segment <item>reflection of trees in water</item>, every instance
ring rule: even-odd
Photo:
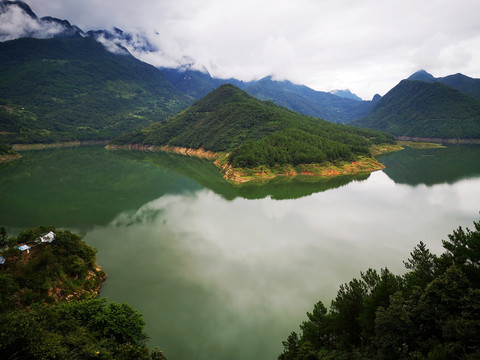
[[[92,226],[107,224],[118,214],[124,211],[135,210],[147,202],[179,187],[184,178],[168,170],[146,165],[115,154],[100,147],[77,147],[24,152],[22,160],[0,165],[0,212],[3,224],[12,227],[25,228],[41,224],[53,224],[59,227],[74,228],[83,233]]]
[[[279,176],[271,180],[246,183],[245,184],[233,185],[222,178],[220,170],[209,161],[186,156],[162,152],[121,151],[120,154],[129,158],[151,163],[169,169],[192,179],[202,186],[211,190],[218,194],[227,200],[232,200],[238,197],[249,199],[260,199],[269,196],[275,199],[294,199],[310,195],[316,193],[343,186],[354,180],[359,181],[365,180],[369,177],[369,173],[350,176],[340,176],[329,178],[324,178],[313,176],[301,176],[293,177]]]
[[[138,210],[144,204],[165,194],[192,194],[203,188],[210,189],[229,201],[238,197],[257,199],[269,196],[275,199],[293,199],[345,185],[351,181],[367,179],[369,175],[335,177],[330,179],[278,177],[266,183],[253,183],[242,185],[233,185],[223,179],[219,169],[210,162],[196,158],[161,152],[121,151],[107,151],[100,147],[76,147],[24,152],[22,160],[0,165],[0,212],[3,222],[10,230],[26,228],[40,224],[53,224],[57,226],[73,229],[83,234],[93,226],[109,223],[121,212]]]
[[[453,183],[461,179],[480,175],[480,146],[455,146],[451,145],[446,148],[434,149],[417,149],[407,148],[401,151],[382,157],[379,160],[387,167],[383,170],[394,182],[411,185],[425,184],[429,186],[442,183]]]

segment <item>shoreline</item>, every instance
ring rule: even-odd
[[[81,146],[100,145],[104,145],[108,143],[108,140],[101,140],[97,141],[76,141],[66,142],[46,143],[42,143],[20,144],[12,144],[12,150],[19,151],[40,150],[52,148],[70,147]]]
[[[407,136],[397,136],[394,138],[398,141],[403,141],[422,142],[426,142],[438,144],[457,144],[461,145],[480,144],[480,139],[472,139],[450,138],[433,138],[425,137],[411,136],[413,137]]]
[[[335,163],[317,164],[301,164],[297,166],[287,165],[270,168],[263,166],[251,169],[239,168],[233,168],[226,163],[222,165],[217,160],[214,164],[219,167],[224,174],[223,178],[230,182],[238,184],[254,181],[264,181],[272,179],[279,176],[288,177],[295,177],[297,176],[318,178],[319,179],[332,178],[337,176],[354,175],[365,173],[369,173],[384,169],[385,166],[373,158],[364,157],[360,157],[351,162],[340,161]]]
[[[16,153],[17,154],[6,154],[0,155],[0,163],[12,161],[20,159],[22,157],[20,154]]]
[[[122,145],[113,145],[107,144],[104,149],[111,150],[129,150],[148,151],[153,152],[157,151],[161,151],[179,154],[186,156],[191,156],[211,160],[215,160],[223,156],[225,154],[223,153],[214,152],[209,150],[204,150],[203,148],[195,149],[177,146],[171,146],[165,145],[161,146],[147,145],[136,144]]]
[[[202,148],[196,149],[174,146],[158,146],[138,144],[129,144],[127,145],[106,145],[104,149],[111,150],[127,150],[148,151],[153,152],[158,151],[162,151],[200,158],[212,161],[215,166],[218,167],[225,180],[235,184],[240,184],[253,181],[267,181],[278,176],[290,177],[301,176],[309,177],[328,178],[345,175],[354,175],[362,173],[368,173],[384,169],[386,167],[374,158],[364,157],[360,157],[351,162],[342,162],[322,164],[302,164],[295,167],[291,165],[278,166],[274,168],[269,168],[265,166],[250,169],[242,168],[232,168],[227,162],[228,153],[219,153],[206,150]],[[388,146],[386,151],[400,151],[402,147],[392,146]]]

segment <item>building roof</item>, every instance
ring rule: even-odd
[[[4,264],[5,262],[5,258],[0,256],[0,264]]]
[[[24,245],[19,246],[18,249],[22,251],[29,250],[31,247],[27,245],[24,244]]]
[[[51,231],[50,232],[46,234],[41,237],[40,238],[41,242],[45,243],[46,242],[50,243],[54,240],[55,236],[55,233]]]

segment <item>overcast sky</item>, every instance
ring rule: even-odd
[[[369,99],[376,93],[383,95],[400,81],[419,69],[425,69],[437,77],[459,72],[472,77],[480,78],[480,0],[231,0],[26,0],[38,17],[49,15],[67,20],[85,30],[118,27],[125,31],[142,32],[159,51],[154,54],[143,54],[143,60],[158,66],[176,66],[191,58],[197,68],[205,67],[212,75],[219,77],[233,77],[245,80],[258,79],[271,74],[280,80],[286,79],[323,91],[348,88],[364,99]]]

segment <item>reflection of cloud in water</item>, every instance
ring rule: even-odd
[[[258,351],[280,352],[281,341],[303,319],[303,315],[320,298],[327,306],[341,283],[351,280],[369,267],[378,268],[387,266],[395,273],[403,271],[402,260],[406,260],[414,246],[422,239],[434,251],[441,251],[441,239],[459,225],[470,226],[479,206],[472,199],[480,199],[480,179],[468,180],[457,185],[421,186],[397,185],[381,172],[376,172],[366,181],[352,183],[338,190],[315,194],[301,199],[276,201],[269,198],[254,200],[237,199],[229,202],[210,191],[197,191],[194,196],[166,195],[145,205],[136,212],[120,214],[111,225],[88,234],[87,240],[99,248],[99,260],[110,276],[103,293],[118,301],[129,301],[145,314],[150,335],[155,339],[196,336],[199,331],[204,333],[204,349],[221,347],[225,357],[232,358],[232,349],[239,345],[233,340],[252,330],[248,338],[252,358],[258,358]],[[181,358],[204,358],[193,354],[194,340],[190,356],[186,347]]]

